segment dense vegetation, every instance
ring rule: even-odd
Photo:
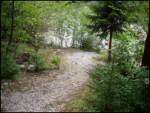
[[[108,111],[110,112],[121,111],[125,112],[130,111],[144,111],[149,112],[149,85],[150,63],[150,47],[149,24],[149,1],[90,1],[86,2],[82,1],[77,1],[75,2],[69,1],[7,1],[2,1],[1,4],[1,77],[4,79],[15,79],[19,78],[22,72],[25,71],[39,72],[45,70],[58,69],[61,62],[61,58],[55,51],[56,48],[60,48],[69,47],[82,49],[88,51],[95,51],[99,52],[100,56],[94,59],[105,62],[105,66],[97,65],[95,69],[91,73],[91,79],[92,81],[89,88],[90,94],[83,98],[82,101],[75,101],[77,106],[76,105],[78,111],[99,111],[104,112]],[[107,55],[106,50],[98,47],[101,39],[105,39],[109,36],[109,45],[108,53]],[[74,110],[74,104],[66,110]],[[143,31],[138,32],[140,26]],[[140,33],[147,35],[145,36],[140,36]],[[135,30],[130,26],[134,26],[136,30]],[[85,91],[80,93],[86,93]]]
[[[67,104],[65,111],[90,111],[113,112],[143,112],[141,111],[149,112],[149,69],[150,63],[149,65],[150,52],[148,48],[150,47],[148,21],[148,13],[146,13],[148,10],[148,4],[143,2],[126,2],[127,4],[123,2],[108,2],[103,2],[105,3],[100,2],[92,7],[93,11],[95,12],[94,15],[90,15],[89,17],[93,22],[88,26],[93,30],[91,31],[95,33],[101,38],[106,37],[109,32],[110,34],[109,49],[108,60],[107,57],[106,50],[101,50],[101,55],[95,59],[99,61],[105,61],[110,61],[106,65],[102,66],[103,65],[98,65],[95,70],[91,73],[91,77],[93,82],[89,85],[91,87],[82,92],[87,94],[85,95],[78,95],[77,97]],[[143,29],[146,28],[145,31],[147,31],[147,38],[145,44],[145,50],[143,46],[144,43],[140,39],[137,32],[136,32],[128,26],[134,23],[142,25]],[[142,16],[146,17],[141,19],[141,13],[146,15]],[[130,3],[134,3],[133,5],[129,4]],[[112,37],[114,38],[112,42]],[[145,23],[142,22],[145,20]],[[77,99],[80,98],[81,100]]]
[[[95,84],[95,90],[96,98],[95,102],[96,106],[94,109],[97,111],[125,111],[123,112],[130,111],[149,111],[149,83],[149,72],[144,68],[139,66],[141,65],[139,64],[138,60],[140,55],[141,57],[141,53],[136,51],[139,51],[139,48],[135,46],[139,45],[138,43],[132,44],[134,43],[130,44],[125,42],[119,42],[119,44],[114,48],[112,56],[113,61],[104,66],[97,66],[96,70],[94,71],[92,75],[93,75],[92,78]]]

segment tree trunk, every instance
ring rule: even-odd
[[[14,56],[16,59],[17,55],[17,50],[19,43],[18,45],[18,41],[15,41],[14,50]]]
[[[11,16],[12,14],[11,21],[12,19],[11,25],[11,29],[10,36],[8,42],[8,44],[6,50],[6,54],[7,54],[10,48],[9,48],[11,45],[13,37],[13,31],[14,17],[14,0],[12,2],[12,7],[11,11],[12,9]]]
[[[75,48],[75,30],[73,30],[73,32],[72,43],[71,47]]]
[[[84,49],[84,41],[83,36],[83,32],[81,32],[81,36],[80,43],[80,49]]]
[[[111,28],[110,30],[110,35],[109,44],[108,57],[108,62],[112,61],[111,60],[111,53],[112,41],[112,34],[113,32]]]
[[[150,33],[149,29],[150,31],[149,26],[148,24],[148,34],[146,39],[145,42],[144,52],[142,60],[142,66],[146,66],[148,69],[149,71],[150,69],[150,36],[149,33]]]
[[[67,49],[68,47],[68,43],[67,45],[68,40],[66,38],[65,43]]]
[[[75,41],[72,37],[72,45],[71,45],[74,49],[75,45]]]

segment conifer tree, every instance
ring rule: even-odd
[[[127,22],[126,9],[125,4],[121,1],[106,1],[108,2],[104,2],[104,4],[102,4],[100,3],[92,7],[94,12],[94,15],[91,15],[89,16],[92,22],[91,23],[89,26],[89,28],[91,28],[93,32],[94,32],[98,35],[104,34],[108,34],[108,33],[110,34],[109,45],[108,57],[108,61],[111,61],[111,53],[112,41],[112,37],[114,32],[119,32],[123,31],[123,25],[125,25],[126,20]]]

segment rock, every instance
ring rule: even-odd
[[[8,84],[8,82],[5,82],[4,85],[7,86]]]
[[[35,69],[35,65],[30,64],[27,68],[28,71],[34,71]]]
[[[25,69],[25,65],[23,64],[19,65],[18,65],[21,69]]]
[[[17,65],[21,68],[20,69],[24,70],[27,69],[27,71],[34,71],[35,69],[35,65],[31,64],[27,65],[23,64]]]

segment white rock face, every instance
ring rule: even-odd
[[[59,39],[59,38],[55,36],[49,31],[50,32],[46,32],[44,35],[46,44],[47,43],[48,44],[52,43],[56,45],[61,45],[61,39]],[[71,47],[72,41],[72,36],[67,36],[67,33],[65,33],[65,34],[62,38],[62,45],[64,48]]]

